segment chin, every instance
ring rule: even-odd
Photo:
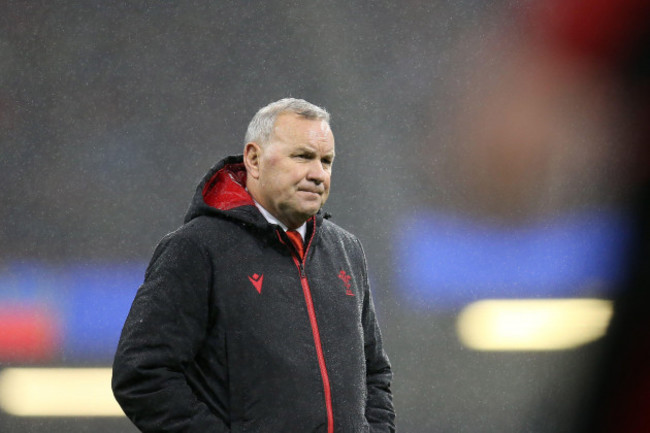
[[[303,209],[301,213],[302,213],[303,218],[305,221],[312,217],[313,216],[318,212],[320,208],[311,208],[307,209]]]

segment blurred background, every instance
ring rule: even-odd
[[[246,2],[195,0],[184,2],[24,1],[4,0],[0,8],[0,432],[136,432],[111,398],[109,370],[121,328],[156,243],[179,225],[199,179],[221,157],[242,152],[245,127],[258,108],[283,97],[300,97],[329,109],[338,152],[327,209],[333,221],[358,235],[366,249],[379,317],[395,374],[393,387],[399,432],[499,432],[650,431],[650,329],[648,305],[648,142],[650,131],[650,6],[643,0],[419,1]]]

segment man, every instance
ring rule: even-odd
[[[394,432],[394,414],[390,389],[391,367],[384,352],[370,293],[364,253],[357,238],[323,218],[320,210],[328,198],[335,148],[328,112],[301,99],[283,99],[261,109],[249,124],[243,156],[227,157],[212,168],[199,185],[182,227],[165,237],[157,247],[123,329],[113,367],[113,388],[116,398],[135,425],[145,432],[241,432],[326,433]]]

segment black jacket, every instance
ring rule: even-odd
[[[202,433],[239,432],[290,433],[327,432],[394,432],[394,416],[390,386],[392,371],[384,351],[370,294],[364,254],[357,238],[318,215],[308,221],[304,263],[298,259],[284,231],[265,220],[244,188],[246,175],[241,157],[228,157],[210,170],[198,187],[183,226],[162,239],[155,252],[126,320],[114,361],[112,383],[115,396],[127,415],[144,432],[191,432]]]

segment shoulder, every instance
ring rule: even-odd
[[[192,256],[209,256],[208,239],[214,238],[214,234],[220,232],[217,221],[213,218],[208,218],[200,217],[182,225],[173,231],[168,233],[161,238],[157,245],[153,254],[152,261],[156,261],[159,257]]]
[[[243,225],[235,221],[207,216],[199,216],[184,224],[172,232],[167,234],[163,239],[171,239],[192,242],[199,246],[209,242],[213,242],[217,239],[225,239],[232,236],[239,235],[244,228]]]
[[[342,239],[345,239],[358,242],[358,238],[353,234],[330,220],[324,219],[320,228],[322,234],[325,235],[338,237]]]
[[[363,256],[363,248],[360,241],[357,236],[336,224],[326,219],[324,219],[320,229],[320,237],[326,242],[335,242],[342,245],[347,249],[351,248],[359,251]]]

